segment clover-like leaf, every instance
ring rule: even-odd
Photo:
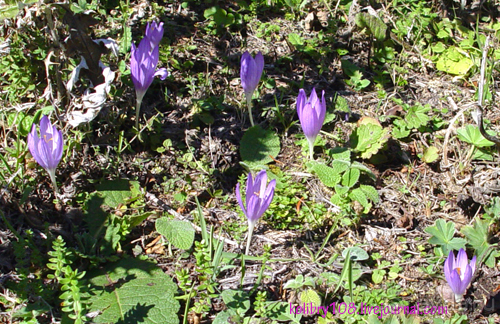
[[[447,222],[442,219],[438,219],[434,226],[427,227],[424,231],[432,236],[429,240],[429,243],[433,244],[440,245],[442,249],[444,255],[448,254],[450,250],[458,250],[465,247],[466,240],[459,238],[454,238],[455,228],[453,222]]]

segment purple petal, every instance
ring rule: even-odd
[[[464,291],[461,290],[461,286],[462,282],[458,273],[456,269],[450,273],[450,279],[448,282],[449,285],[455,295],[463,295]]]
[[[257,54],[256,59],[253,58],[247,51],[242,55],[241,59],[240,76],[243,89],[247,98],[250,98],[257,87],[261,77],[263,71],[264,61],[263,57],[261,53]]]
[[[236,188],[236,197],[243,212],[247,217],[248,218],[247,214],[247,210],[246,210],[240,194],[240,188],[239,183],[237,183]]]
[[[265,191],[267,182],[267,174],[265,170],[262,170],[257,174],[254,185],[254,191],[255,189],[259,190],[254,192],[257,193],[259,197],[260,198],[264,198]]]
[[[251,221],[256,221],[259,219],[260,215],[258,214],[260,207],[261,199],[256,195],[251,193],[250,197],[246,197],[247,203],[247,218]]]
[[[255,190],[254,189],[254,185],[253,178],[251,172],[248,174],[246,191],[246,195],[247,209],[248,207],[248,202],[251,196],[254,195]]]
[[[168,72],[166,68],[161,68],[159,69],[155,72],[154,76],[159,76],[161,80],[166,80],[164,79],[168,76]]]
[[[268,208],[270,205],[274,196],[274,192],[276,185],[276,181],[274,178],[269,184],[266,190],[265,195],[261,203],[260,209],[259,212],[259,217],[261,217]]]
[[[151,49],[158,46],[158,45],[163,37],[164,31],[163,27],[164,23],[162,22],[158,24],[155,20],[150,25],[148,22],[146,29],[145,35],[149,40],[151,45]]]
[[[461,294],[464,294],[466,290],[472,279],[473,272],[470,266],[468,265],[463,269],[460,270],[463,271],[464,271],[463,278],[463,280],[461,280],[460,290]]]
[[[318,121],[319,121],[322,126],[323,124],[325,119],[326,113],[326,103],[324,95],[325,95],[325,91],[323,89],[322,93],[322,97],[319,109],[319,114]]]
[[[297,112],[300,120],[302,119],[303,110],[306,102],[307,100],[307,96],[304,89],[300,89],[299,92],[296,103]]]
[[[476,261],[476,256],[473,256],[469,265],[470,265],[472,272],[473,275],[475,273]]]
[[[455,268],[459,268],[462,270],[460,271],[465,271],[465,269],[468,264],[468,258],[466,253],[464,249],[461,248],[458,253],[455,265],[454,266]],[[461,278],[463,276],[462,274]]]

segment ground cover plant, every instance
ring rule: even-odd
[[[500,70],[500,5],[499,1],[347,0],[166,1],[104,0],[65,2],[2,1],[1,5],[0,50],[0,133],[0,323],[498,323],[500,319],[500,228],[498,105]]]

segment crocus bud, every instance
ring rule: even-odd
[[[326,111],[326,102],[324,96],[324,91],[322,91],[322,96],[321,101],[319,100],[314,87],[308,100],[304,89],[300,89],[296,104],[298,116],[300,121],[301,126],[305,136],[309,143],[310,154],[310,158],[313,159],[313,149],[315,140],[320,131],[325,119]]]
[[[254,92],[257,87],[261,77],[263,71],[264,65],[264,59],[262,53],[259,51],[257,55],[253,58],[247,51],[242,55],[241,60],[241,64],[240,75],[242,86],[244,90],[245,95],[251,123],[252,127],[254,124],[253,119],[251,111],[251,100]]]
[[[40,137],[38,134],[35,123],[32,125],[32,129],[28,136],[28,147],[31,154],[38,164],[39,164],[48,172],[56,192],[57,192],[57,187],[55,179],[55,171],[62,157],[64,141],[61,131],[51,124],[48,117],[44,115],[40,121]]]
[[[466,252],[460,248],[456,260],[453,251],[450,251],[449,255],[444,264],[444,269],[445,277],[450,287],[454,293],[457,301],[461,301],[466,290],[472,279],[472,277],[475,271],[476,263],[476,256],[473,257],[469,264],[468,259]]]
[[[257,175],[254,180],[251,173],[248,174],[246,193],[246,208],[241,196],[239,182],[236,187],[236,197],[244,214],[246,215],[249,227],[248,228],[249,233],[248,234],[246,250],[245,254],[248,254],[251,238],[255,224],[268,208],[273,198],[276,185],[276,180],[272,180],[267,186],[267,175],[265,170],[261,170]]]

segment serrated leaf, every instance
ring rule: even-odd
[[[394,138],[398,139],[402,139],[408,137],[410,133],[410,130],[405,127],[406,125],[404,122],[404,126],[397,126],[393,128],[392,129],[391,133]]]
[[[374,181],[376,181],[376,175],[365,165],[357,161],[355,161],[351,164],[351,168],[355,168],[358,169],[366,174]]]
[[[349,191],[350,188],[349,187],[345,187],[340,185],[337,185],[333,188],[335,188],[335,191],[337,195],[341,196],[345,194]]]
[[[436,147],[432,146],[429,147],[424,149],[423,157],[423,161],[426,163],[431,163],[436,161],[439,157],[438,150]]]
[[[385,144],[389,138],[389,130],[383,128],[379,125],[368,123],[370,124],[362,124],[354,130],[350,137],[351,145],[353,147],[353,151],[361,153],[360,156],[364,159],[369,159],[373,155],[377,153],[380,148]]]
[[[312,162],[314,163],[310,163],[312,171],[315,173],[323,184],[329,187],[333,187],[340,182],[341,178],[340,174],[334,169],[325,165],[325,164],[317,162]]]
[[[332,158],[334,160],[340,160],[349,163],[351,162],[351,152],[349,149],[341,147],[336,147],[334,148],[329,150],[328,153]]]
[[[96,312],[101,313],[91,322],[96,323],[118,323],[175,324],[180,323],[177,314],[180,307],[178,301],[174,298],[177,288],[172,279],[153,263],[136,259],[129,258],[113,263],[107,263],[103,268],[97,269],[88,273],[82,283],[87,286],[89,292],[83,294],[82,300],[86,300],[89,312]]]
[[[132,183],[125,179],[119,179],[115,180],[107,180],[103,182],[97,186],[97,190],[100,196],[104,199],[103,204],[112,208],[117,208],[121,204],[125,204],[132,197],[131,184]]]
[[[476,250],[476,255],[480,256],[487,250],[490,245],[488,242],[489,230],[489,225],[487,221],[477,218],[472,226],[464,226],[461,231],[467,239],[469,244]]]
[[[453,222],[447,222],[442,219],[438,219],[434,226],[430,226],[424,229],[425,232],[431,235],[431,238],[429,239],[429,243],[439,245],[441,246],[443,251],[444,255],[446,255],[452,250],[458,250],[465,247],[466,240],[459,238],[454,238],[455,228]]]
[[[360,188],[356,188],[349,193],[349,198],[358,202],[366,209],[370,208],[370,205],[365,194]]]
[[[473,61],[456,47],[452,46],[447,49],[440,55],[436,64],[436,68],[441,71],[451,74],[456,75],[465,75],[470,69],[473,65]]]
[[[359,169],[353,168],[352,168],[347,171],[343,174],[341,182],[342,186],[345,186],[350,188],[354,186],[358,181],[360,176],[360,172]]]
[[[405,117],[406,125],[407,123],[407,128],[411,129],[418,128],[427,124],[430,119],[428,113],[431,109],[429,105],[421,106],[423,105],[416,105],[410,107]]]
[[[156,222],[156,230],[162,235],[171,243],[176,247],[180,249],[186,250],[190,249],[194,241],[195,230],[189,222],[177,220],[172,220],[167,217],[161,217]]]
[[[378,203],[380,198],[379,197],[378,191],[372,186],[360,184],[360,188],[364,193],[367,197],[369,199],[373,202],[376,203]]]
[[[316,307],[321,305],[321,299],[320,297],[316,291],[312,289],[305,289],[307,290],[303,290],[300,294],[300,301],[307,304],[312,303],[313,306],[317,306]]]
[[[251,304],[248,292],[240,290],[236,290],[228,289],[230,290],[225,290],[220,294],[224,302],[229,309],[235,310],[238,314],[243,315],[250,309]]]
[[[289,303],[285,302],[280,302],[270,301],[265,303],[265,313],[268,318],[272,320],[281,321],[291,321],[298,324],[302,316],[302,312],[293,313],[295,312],[290,312],[290,307]]]
[[[278,136],[274,132],[262,129],[260,126],[254,126],[247,130],[240,141],[240,152],[242,160],[247,164],[252,165],[259,164],[264,165],[273,161],[273,158],[276,158],[280,151],[280,141]]]
[[[457,129],[457,135],[459,139],[480,148],[485,147],[493,146],[496,144],[492,142],[483,137],[477,125],[468,125],[464,128]],[[496,135],[493,132],[492,135]]]

